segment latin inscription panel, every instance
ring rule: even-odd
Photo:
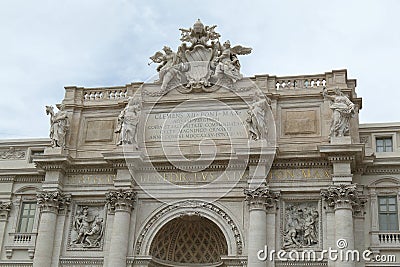
[[[145,142],[157,142],[161,141],[165,142],[183,140],[221,139],[229,139],[248,138],[246,118],[247,118],[247,109],[241,110],[219,110],[197,111],[176,111],[170,112],[152,113],[148,115],[144,128],[145,132]]]

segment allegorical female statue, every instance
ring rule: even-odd
[[[65,139],[67,131],[69,127],[69,123],[67,113],[64,109],[65,106],[62,103],[59,107],[59,111],[55,114],[53,106],[46,106],[46,114],[51,116],[50,117],[50,125],[51,123],[50,131],[50,135],[51,143],[52,147],[60,147],[64,148],[65,146]]]
[[[137,146],[137,127],[139,122],[140,116],[141,107],[139,99],[130,97],[127,106],[121,112],[118,118],[118,122],[117,127],[115,131],[116,133],[120,133],[119,140],[116,145],[133,144]]]
[[[349,99],[349,98],[342,93],[339,88],[334,89],[335,95],[333,96],[328,95],[324,87],[323,94],[324,98],[326,98],[332,101],[330,107],[333,112],[331,125],[330,132],[330,137],[339,137],[344,136],[349,134],[350,124],[350,120],[353,115],[355,111],[354,109],[355,105]]]
[[[249,130],[250,138],[254,140],[267,139],[267,111],[269,104],[266,97],[261,95],[260,93],[256,93],[253,98],[253,102],[250,106],[247,112],[248,116],[246,120],[249,126]]]

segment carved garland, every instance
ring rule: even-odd
[[[238,228],[235,224],[232,218],[224,211],[222,209],[211,203],[204,202],[195,200],[188,200],[186,201],[170,205],[164,208],[155,214],[147,223],[140,234],[136,243],[136,254],[140,254],[144,238],[147,234],[150,228],[162,217],[166,214],[177,209],[182,208],[201,208],[209,210],[223,218],[230,227],[234,235],[237,248],[238,254],[241,255],[243,251],[243,241]]]

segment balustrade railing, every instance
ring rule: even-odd
[[[108,100],[114,100],[123,99],[127,98],[127,89],[125,88],[108,88],[100,89],[102,88],[98,88],[94,89],[84,89],[83,96],[83,100],[86,101]]]
[[[379,242],[380,244],[389,245],[400,246],[400,232],[387,232],[385,233],[377,233]]]

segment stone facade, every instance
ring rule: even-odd
[[[0,266],[243,266],[400,266],[399,206],[400,198],[400,124],[359,124],[358,116],[363,103],[356,93],[356,80],[348,79],[346,70],[335,70],[324,74],[280,77],[269,75],[242,77],[232,55],[251,53],[251,49],[243,47],[232,49],[226,43],[217,51],[215,71],[208,65],[191,63],[190,68],[199,71],[186,73],[185,66],[171,65],[175,70],[162,68],[170,62],[168,48],[151,58],[163,64],[160,68],[160,80],[153,83],[134,83],[118,87],[100,88],[66,87],[59,113],[52,111],[50,139],[15,140],[0,140]],[[207,54],[220,36],[211,25],[206,30],[197,22],[191,29],[182,29],[182,41],[192,45],[192,50],[186,46],[188,57],[194,51]],[[328,249],[371,251],[370,258],[393,255],[391,264],[372,261],[338,261],[321,252]],[[290,250],[314,250],[320,261],[287,261]],[[383,201],[397,220],[391,230],[383,229]],[[265,248],[287,253],[264,261],[258,259],[266,254]],[[187,84],[177,86],[175,78],[184,72]],[[60,127],[55,118],[59,114],[62,118],[62,130],[55,141],[54,134]]]

